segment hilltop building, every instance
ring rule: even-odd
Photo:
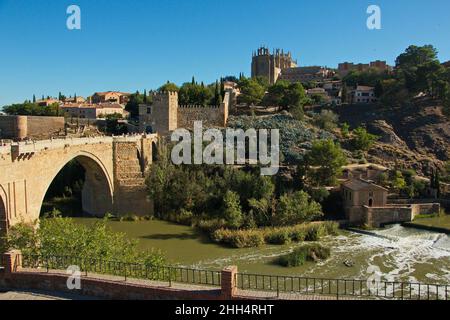
[[[375,95],[375,87],[363,86],[358,85],[355,89],[349,91],[350,96],[348,100],[349,101],[353,104],[367,104],[374,103],[378,100]]]
[[[51,105],[54,104],[60,104],[61,102],[57,99],[52,98],[49,98],[45,99],[39,100],[36,102],[39,106],[44,107],[46,107]]]
[[[285,69],[282,70],[279,79],[288,81],[293,82],[299,82],[303,83],[314,82],[324,82],[325,80],[333,78],[335,72],[328,68],[319,66],[308,66],[304,67],[297,67]]]
[[[143,104],[139,106],[139,128],[141,132],[150,132],[165,135],[178,128],[192,129],[195,121],[203,121],[203,127],[225,127],[228,119],[229,110],[233,95],[231,91],[226,91],[224,99],[220,105],[216,106],[182,105],[178,105],[178,92],[162,92],[153,94],[153,101],[151,105],[147,105]]]
[[[283,70],[296,67],[298,62],[293,60],[290,52],[284,53],[284,50],[276,49],[271,54],[268,48],[262,47],[255,52],[253,52],[252,59],[251,70],[251,74],[252,78],[260,76],[268,78],[270,84],[275,84]]]
[[[384,61],[377,60],[371,62],[367,64],[363,64],[363,63],[356,64],[348,62],[340,63],[338,66],[338,73],[341,78],[345,77],[347,75],[352,71],[367,71],[370,69],[374,69],[380,71],[392,71],[393,68],[386,63],[388,62]]]
[[[114,103],[87,104],[86,104],[65,104],[60,106],[60,110],[67,116],[85,119],[94,119],[103,118],[108,115],[117,114],[121,115],[122,117],[126,117],[128,114],[120,104]]]
[[[80,96],[75,96],[77,97],[72,97],[66,98],[64,99],[64,103],[85,103],[86,101],[86,99]]]
[[[91,100],[90,102],[94,104],[105,103],[112,103],[125,104],[129,101],[130,93],[119,92],[115,91],[108,91],[106,92],[97,92],[92,95]]]

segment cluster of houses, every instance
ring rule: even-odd
[[[79,118],[94,119],[104,118],[109,115],[117,115],[123,118],[128,117],[128,113],[125,109],[125,106],[129,100],[131,94],[117,91],[109,91],[105,92],[97,92],[86,99],[80,96],[76,96],[62,99],[49,98],[36,101],[39,106],[47,106],[55,104],[58,104],[60,111],[65,115],[69,117]]]

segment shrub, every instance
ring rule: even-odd
[[[22,223],[12,227],[8,235],[7,242],[8,249],[16,249],[21,250],[23,254],[27,254],[47,256],[65,256],[83,258],[87,259],[92,258],[133,263],[146,263],[157,266],[164,265],[165,261],[164,256],[158,251],[153,251],[144,252],[139,250],[137,241],[127,239],[126,234],[114,232],[108,229],[104,220],[100,220],[91,226],[78,225],[73,219],[57,217],[55,218],[41,219],[38,229],[37,223],[31,224]]]
[[[318,222],[316,223],[302,224],[294,226],[243,230],[232,230],[223,228],[212,231],[210,235],[211,239],[216,242],[224,243],[236,248],[251,247],[256,247],[265,243],[270,244],[283,245],[291,242],[313,241],[317,241],[323,236],[330,234],[338,234],[338,224],[334,222]]]
[[[306,234],[305,241],[316,241],[320,240],[321,237],[327,234],[327,231],[323,224],[319,224],[315,223],[317,224],[312,224],[308,226]]]
[[[291,228],[290,233],[290,238],[295,242],[300,242],[305,241],[307,233],[305,226],[301,225],[299,225]]]
[[[339,225],[337,222],[331,221],[325,221],[323,224],[324,228],[325,228],[327,236],[328,235],[338,235],[339,233]]]
[[[316,262],[319,260],[324,260],[330,257],[330,249],[319,244],[308,244],[294,250],[293,252],[279,258],[277,262],[279,264],[286,267],[295,267],[303,265],[307,261],[312,261]]]
[[[212,233],[220,229],[224,229],[226,226],[226,222],[222,219],[203,219],[196,221],[193,225],[198,228],[202,231],[208,233]]]
[[[266,229],[264,239],[266,243],[270,244],[283,245],[289,243],[291,240],[291,236],[288,228],[276,228],[272,229]]]
[[[212,235],[212,239],[217,242],[221,242],[229,245],[235,248],[245,248],[256,247],[260,246],[264,244],[264,240],[263,233],[258,230],[236,230],[220,229],[215,231]]]

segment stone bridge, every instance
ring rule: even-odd
[[[96,216],[102,216],[109,212],[119,215],[126,214],[148,215],[152,214],[153,206],[147,195],[144,176],[145,172],[152,160],[152,154],[157,141],[157,135],[129,135],[131,136],[79,138],[71,138],[14,143],[0,146],[0,233],[5,232],[9,227],[22,221],[27,222],[34,221],[39,218],[42,204],[47,191],[51,183],[64,166],[73,160],[78,161],[85,169],[85,181],[82,191],[82,206],[84,212]]]

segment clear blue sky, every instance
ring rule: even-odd
[[[450,0],[347,0],[343,1],[333,0],[312,1],[302,0],[84,0],[0,0],[0,106],[29,99],[35,94],[39,98],[42,94],[56,96],[60,90],[66,94],[89,95],[96,91],[111,90],[131,91],[156,88],[167,80],[179,83],[190,80],[193,74],[200,81],[211,82],[223,75],[237,75],[241,72],[250,73],[251,52],[261,44],[290,50],[301,65],[325,65],[333,67],[343,61],[366,62],[377,58],[390,62],[410,44],[433,44],[438,48],[441,60],[450,60]],[[366,10],[369,4],[378,4],[382,10],[382,31],[371,31],[366,28]],[[66,9],[71,3],[81,7],[82,30],[70,32],[66,27]]]

